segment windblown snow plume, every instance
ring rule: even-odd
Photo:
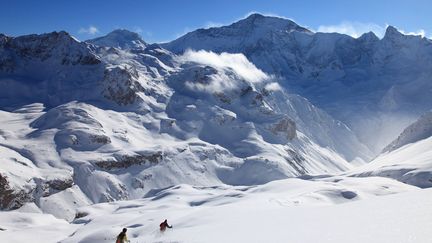
[[[253,86],[271,81],[271,77],[259,69],[242,54],[223,53],[219,54],[202,50],[199,51],[187,50],[183,55],[178,58],[179,61],[187,65],[191,64],[190,69],[193,73],[190,78],[192,79],[185,82],[185,86],[192,90],[210,93],[216,93],[234,90],[246,86]],[[198,64],[198,70],[195,68]]]
[[[263,87],[267,90],[270,91],[278,91],[282,90],[282,87],[276,82],[272,82],[267,84]]]
[[[198,80],[190,81],[192,80],[188,80],[184,83],[186,87],[191,90],[209,93],[221,92],[233,90],[238,89],[242,80],[236,73],[228,70],[221,69],[205,68],[205,70],[211,69],[211,74],[204,74],[204,77],[198,77]]]
[[[270,78],[268,75],[259,69],[252,63],[242,54],[238,53],[234,54],[224,52],[220,54],[215,53],[210,51],[210,52],[204,50],[196,51],[188,50],[179,58],[183,61],[188,62],[193,62],[202,64],[207,65],[219,69],[231,69],[237,74],[244,79],[252,83],[257,83],[261,82]]]

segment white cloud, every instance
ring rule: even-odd
[[[426,36],[426,31],[424,29],[420,29],[416,31],[411,32],[407,32],[403,30],[400,30],[398,29],[400,32],[406,35],[414,35],[424,37]]]
[[[244,55],[239,53],[233,54],[224,52],[219,54],[209,51],[200,50],[200,51],[187,50],[182,56],[181,59],[185,61],[194,62],[222,69],[225,68],[229,68],[231,69],[244,79],[248,81],[253,83],[260,82],[266,79],[268,79],[268,75],[259,69],[247,59]]]
[[[259,69],[253,64],[242,54],[223,53],[219,54],[209,51],[200,50],[200,51],[187,50],[183,55],[179,57],[179,61],[184,62],[189,62],[201,64],[215,68],[218,72],[210,76],[211,79],[209,83],[197,83],[187,82],[185,85],[191,88],[209,92],[217,92],[234,89],[240,86],[245,81],[252,84],[261,82],[271,79],[268,75]]]
[[[356,38],[360,37],[363,34],[371,31],[375,33],[378,37],[383,37],[385,32],[386,28],[385,26],[381,26],[377,24],[373,23],[367,23],[355,22],[345,21],[341,23],[336,25],[323,25],[319,26],[317,32],[336,33],[346,34]]]
[[[266,84],[264,88],[265,89],[268,91],[278,91],[282,90],[282,87],[278,84],[280,83],[272,82],[267,84]]]
[[[81,34],[86,34],[93,35],[99,33],[99,31],[97,27],[93,26],[89,26],[88,28],[80,28],[80,30],[78,32]]]
[[[237,89],[240,85],[239,81],[234,78],[228,74],[224,72],[219,72],[210,76],[210,82],[206,83],[195,82],[191,81],[186,81],[185,84],[186,87],[191,90],[195,90],[208,93],[221,92]]]
[[[330,33],[335,32],[349,35],[355,38],[359,37],[364,33],[371,31],[375,33],[378,37],[382,38],[383,37],[388,26],[388,24],[381,26],[377,24],[373,23],[367,23],[355,22],[345,21],[341,23],[336,25],[323,25],[318,27],[318,32],[323,32]],[[405,31],[398,28],[398,31],[406,35],[416,35],[424,37],[426,36],[426,32],[423,28],[416,31]]]

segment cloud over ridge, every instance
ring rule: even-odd
[[[224,52],[219,54],[211,51],[200,50],[196,51],[188,49],[182,56],[178,57],[179,61],[186,63],[194,63],[211,67],[215,69],[217,72],[208,76],[210,79],[208,83],[191,82],[191,81],[186,82],[186,86],[191,89],[207,92],[221,92],[235,89],[247,83],[250,85],[259,84],[271,80],[271,77],[259,69],[242,54],[237,53],[233,54]]]
[[[334,33],[334,32],[349,35],[355,38],[359,37],[363,34],[371,31],[375,33],[378,37],[383,37],[385,32],[386,27],[373,23],[366,23],[346,21],[344,21],[339,24],[333,25],[320,25],[318,28],[317,32]]]
[[[244,79],[252,83],[258,83],[265,80],[269,78],[269,76],[258,68],[246,58],[243,54],[239,53],[234,54],[225,52],[218,54],[211,51],[199,50],[200,51],[188,50],[179,58],[183,61],[199,63],[221,69],[226,68],[230,68],[237,74]]]
[[[95,34],[99,33],[99,31],[97,27],[90,25],[92,26],[90,26],[87,28],[80,28],[78,32],[78,33],[83,34],[95,35]]]

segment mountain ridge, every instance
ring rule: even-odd
[[[143,40],[139,34],[125,29],[116,29],[104,36],[91,39],[84,41],[90,43],[101,46],[112,47],[124,49],[135,49],[140,50],[145,49],[148,44]]]
[[[141,198],[153,189],[184,183],[206,186],[223,184],[232,185],[259,185],[275,180],[306,175],[340,173],[368,160],[373,154],[360,138],[359,134],[369,135],[366,129],[357,132],[349,122],[356,119],[370,121],[373,126],[382,121],[374,111],[376,104],[381,111],[398,111],[415,103],[420,111],[429,105],[427,95],[427,63],[419,66],[413,82],[419,86],[408,89],[412,75],[391,84],[392,71],[403,64],[394,60],[411,61],[414,55],[405,51],[414,46],[418,54],[429,45],[420,38],[401,38],[400,43],[389,37],[380,41],[371,32],[357,39],[341,34],[313,33],[289,20],[259,15],[253,15],[229,26],[192,32],[171,43],[147,45],[138,35],[125,31],[118,31],[126,42],[120,45],[116,38],[96,39],[94,43],[80,42],[64,32],[18,37],[0,36],[0,86],[1,123],[8,124],[7,128],[0,129],[0,147],[7,156],[7,170],[0,170],[1,181],[0,190],[9,195],[0,199],[1,206],[6,209],[15,208],[32,201],[44,212],[52,212],[51,207],[57,199],[64,202],[56,214],[69,220],[74,219],[74,208],[94,203]],[[188,40],[193,45],[204,45],[204,50],[178,52]],[[387,74],[377,79],[365,80],[368,75]],[[344,113],[355,106],[357,114]],[[18,170],[26,171],[21,178],[15,175]],[[427,61],[429,57],[427,52],[419,56]],[[369,93],[371,83],[377,92]],[[413,94],[417,94],[413,100],[404,100]],[[243,33],[247,38],[236,38]],[[380,69],[388,65],[393,69]]]
[[[256,15],[237,22],[228,26],[192,31],[177,39],[161,46],[179,55],[188,49],[197,50],[202,49],[219,53],[242,53],[253,63],[263,71],[280,77],[280,85],[306,98],[338,119],[349,125],[357,134],[363,143],[369,144],[370,148],[377,153],[397,136],[403,128],[432,106],[429,96],[430,83],[427,77],[431,75],[429,66],[432,62],[432,41],[418,36],[405,35],[392,26],[388,26],[384,38],[378,39],[371,31],[357,38],[337,33],[318,33],[296,31],[288,32],[274,30],[273,26],[263,26],[265,34],[249,35],[242,31],[224,31],[247,21],[251,30],[255,28],[252,20],[258,17],[270,20],[280,21],[280,18]],[[392,133],[380,124],[393,123],[398,127]],[[396,122],[398,113],[405,114],[407,120],[400,124]],[[379,133],[383,140],[370,140],[366,136]],[[370,121],[363,118],[375,116],[377,126],[370,126]],[[415,80],[416,85],[411,85],[411,80]]]

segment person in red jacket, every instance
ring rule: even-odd
[[[172,228],[172,226],[168,225],[167,220],[166,218],[160,225],[160,231],[163,232],[165,231],[167,227],[170,228]]]

